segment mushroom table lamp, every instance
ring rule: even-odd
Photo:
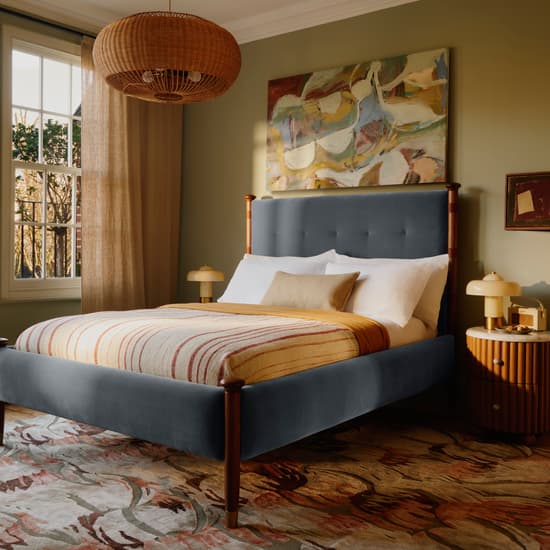
[[[502,327],[504,323],[504,318],[503,297],[508,296],[517,296],[521,295],[521,288],[518,283],[506,281],[494,271],[485,276],[482,280],[473,280],[468,283],[466,289],[466,294],[471,295],[485,296],[484,306],[485,326],[487,330],[492,330]]]
[[[203,265],[197,270],[188,271],[187,278],[188,281],[200,282],[200,287],[199,291],[201,303],[205,303],[212,302],[213,291],[212,290],[212,283],[215,282],[224,281],[224,276],[223,272],[217,270],[207,265]]]

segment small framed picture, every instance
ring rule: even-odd
[[[506,175],[506,207],[505,230],[550,230],[550,172],[533,172],[529,173],[510,174]]]

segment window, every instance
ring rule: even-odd
[[[17,299],[75,298],[80,296],[80,279],[81,235],[80,231],[81,125],[81,77],[79,49],[76,45],[18,30],[3,27],[3,65],[2,214],[2,261],[0,265],[2,285],[2,299]]]

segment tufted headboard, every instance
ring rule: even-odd
[[[386,192],[355,195],[338,195],[277,199],[254,200],[252,195],[247,196],[247,252],[275,256],[291,255],[298,256],[314,255],[333,248],[340,253],[358,257],[414,258],[432,256],[448,252],[450,257],[449,278],[439,322],[439,332],[447,332],[452,329],[454,317],[454,300],[456,291],[456,211],[458,184],[451,184],[445,189],[410,192]]]

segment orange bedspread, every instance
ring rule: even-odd
[[[349,313],[247,305],[214,303],[210,304],[174,304],[155,309],[114,312],[103,312],[59,318],[36,324],[23,332],[15,344],[18,349],[117,368],[218,386],[222,381],[241,379],[248,383],[256,383],[387,348],[390,342],[385,327],[375,321]]]

